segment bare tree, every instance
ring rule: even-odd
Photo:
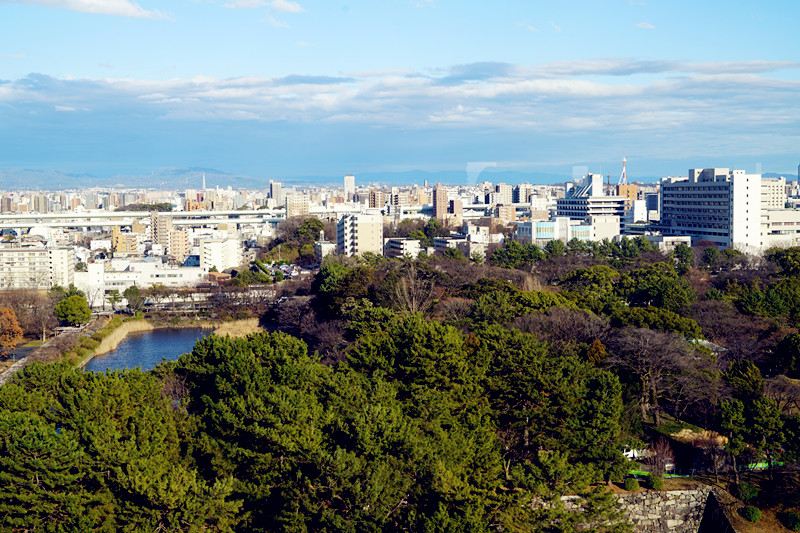
[[[782,375],[765,380],[764,392],[764,396],[776,402],[783,413],[789,415],[796,414],[800,409],[800,384],[790,379],[786,375]]]
[[[707,431],[703,431],[695,443],[698,446],[703,450],[703,454],[708,458],[712,465],[715,477],[715,482],[719,485],[719,469],[725,464],[725,452],[723,444],[723,439],[715,432]]]
[[[650,454],[647,458],[647,462],[651,467],[651,472],[662,477],[670,466],[674,467],[675,461],[675,454],[668,440],[664,437],[660,437],[655,441],[651,443],[649,448]]]
[[[443,322],[453,322],[467,317],[472,309],[472,300],[464,298],[452,297],[441,302],[436,306],[437,312]]]
[[[611,342],[612,352],[608,361],[626,371],[632,372],[640,381],[640,409],[642,420],[652,419],[657,426],[661,423],[661,408],[659,401],[674,382],[674,378],[686,367],[691,350],[689,345],[681,338],[675,334],[653,330],[627,327]]]
[[[394,287],[394,303],[397,308],[404,312],[411,314],[421,312],[425,312],[429,310],[434,299],[434,291],[435,285],[433,279],[428,276],[424,276],[414,264],[409,263],[403,267],[403,273],[397,282]]]

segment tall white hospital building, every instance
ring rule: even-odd
[[[660,200],[661,228],[664,235],[689,235],[694,241],[704,239],[726,248],[731,247],[754,250],[760,249],[762,245],[761,217],[762,213],[762,178],[760,174],[747,174],[742,170],[730,170],[726,168],[711,168],[707,169],[690,169],[688,177],[662,178]],[[771,184],[767,182],[767,197]]]

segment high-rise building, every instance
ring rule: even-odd
[[[447,218],[448,198],[447,190],[438,182],[433,192],[433,205],[434,217],[443,223],[445,223]]]
[[[173,222],[172,218],[168,216],[160,215],[153,210],[150,214],[150,229],[152,242],[162,246],[164,250],[168,250],[170,239],[170,233],[173,229]]]
[[[447,221],[449,226],[453,226],[457,227],[462,226],[463,222],[463,201],[459,199],[454,199],[449,201]]]
[[[373,188],[371,188],[369,192],[369,208],[383,208],[385,203],[384,193]]]
[[[707,169],[690,169],[687,178],[665,178],[661,180],[660,224],[663,235],[690,235],[693,241],[704,239],[726,248],[759,249],[761,244],[762,182],[761,174],[747,174],[742,170],[730,170],[726,168],[711,168]]]
[[[497,194],[497,204],[510,205],[513,203],[513,188],[511,185],[500,183],[495,186],[495,191]]]
[[[282,206],[284,198],[283,196],[281,183],[271,180],[269,181],[270,189],[269,197],[275,200],[275,206]]]
[[[350,202],[353,201],[355,194],[355,176],[350,174],[344,176],[344,197],[346,202]]]
[[[382,254],[383,248],[383,219],[380,215],[346,214],[337,222],[337,251],[338,255],[352,256],[370,252],[377,254]]]
[[[618,196],[607,196],[604,191],[602,174],[589,174],[583,179],[567,185],[564,198],[557,198],[556,203],[556,217],[568,217],[574,220],[584,220],[591,216],[617,216],[621,218],[624,217],[626,198]]]
[[[787,198],[785,177],[777,178],[762,178],[761,183],[761,198],[762,210],[769,209],[785,209]]]
[[[513,203],[528,203],[532,194],[534,193],[533,185],[526,182],[517,186],[513,190]]]
[[[285,197],[286,203],[286,217],[288,218],[298,216],[304,216],[310,214],[310,208],[309,197],[304,194],[290,194]]]
[[[170,231],[169,238],[170,242],[169,243],[168,255],[173,259],[179,263],[183,263],[189,255],[189,248],[190,250],[188,232],[180,229],[174,229]]]

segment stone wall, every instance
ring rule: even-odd
[[[707,532],[735,532],[722,511],[712,490],[708,488],[702,488],[691,490],[669,491],[644,490],[632,493],[618,494],[617,498],[620,506],[634,525],[634,530],[638,533],[692,533]],[[580,507],[579,498],[574,496],[563,497],[566,509]]]
[[[654,491],[650,490],[620,495],[618,497],[621,506],[633,523],[637,532],[648,533],[672,532],[679,533],[698,533],[711,491],[707,489],[667,491]]]

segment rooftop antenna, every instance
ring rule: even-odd
[[[623,157],[623,165],[622,172],[619,179],[618,184],[619,185],[628,185],[626,173],[626,159],[624,155]]]

